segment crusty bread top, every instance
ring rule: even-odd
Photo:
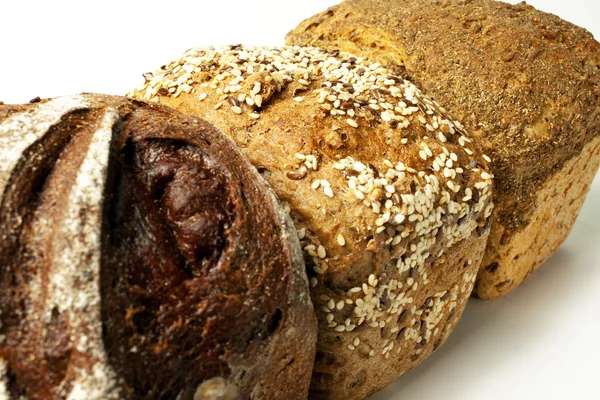
[[[526,220],[536,191],[547,177],[580,151],[585,144],[600,133],[599,111],[600,79],[600,46],[587,31],[523,3],[515,5],[489,0],[349,0],[303,22],[287,36],[290,44],[319,46],[350,51],[398,68],[399,74],[413,80],[461,121],[493,159],[492,168],[496,176],[497,202],[503,225],[515,228]]]
[[[303,243],[315,300],[323,326],[340,331],[349,331],[367,326],[382,327],[390,316],[411,307],[413,290],[417,290],[416,276],[427,282],[427,267],[448,248],[467,237],[479,227],[483,230],[491,209],[491,175],[487,167],[487,157],[476,150],[463,128],[411,83],[400,79],[378,64],[344,53],[297,47],[272,48],[234,46],[218,49],[191,49],[180,58],[145,76],[146,82],[130,94],[138,98],[160,102],[211,121],[243,147],[250,160],[263,171],[281,200],[289,204]]]
[[[219,389],[234,398],[248,398],[261,389],[266,397],[300,398],[307,393],[317,334],[301,252],[291,221],[266,183],[230,139],[206,121],[165,107],[115,96],[83,94],[22,106],[0,105],[0,321],[0,398],[56,399],[204,398]],[[269,385],[270,371],[279,374],[281,380]],[[284,369],[296,370],[292,382]]]

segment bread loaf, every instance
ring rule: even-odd
[[[306,399],[316,342],[316,324],[309,296],[301,250],[292,224],[261,177],[229,140],[205,121],[169,109],[119,97],[86,94],[22,106],[0,105],[0,300],[0,397],[8,399],[269,399]]]
[[[575,221],[600,162],[600,46],[587,31],[523,3],[512,5],[492,0],[348,0],[301,23],[286,37],[289,44],[318,46],[349,51],[383,63],[419,85],[465,125],[475,141],[492,159],[492,170],[496,177],[495,208],[491,234],[475,291],[480,298],[492,298],[505,294],[516,287],[536,268],[555,252],[568,234]]]
[[[446,112],[411,83],[401,79],[382,66],[342,52],[296,47],[273,48],[234,46],[217,49],[193,49],[155,72],[144,74],[147,82],[129,94],[140,99],[158,102],[207,119],[235,140],[289,208],[302,244],[310,278],[312,296],[319,322],[318,350],[309,398],[362,399],[382,388],[426,358],[444,342],[456,324],[471,292],[489,231],[492,180],[485,157],[472,145],[470,136]]]

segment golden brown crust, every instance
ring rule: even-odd
[[[506,244],[530,226],[538,208],[538,191],[570,160],[579,155],[585,145],[600,134],[600,46],[587,31],[523,3],[514,5],[488,0],[348,0],[301,23],[287,38],[289,44],[313,45],[350,51],[397,68],[400,75],[411,78],[463,122],[481,148],[490,155],[496,180],[494,221],[492,229],[503,234],[502,244]],[[513,265],[500,266],[510,275]],[[521,281],[516,275],[513,287]],[[542,249],[532,249],[532,253],[541,253]],[[493,295],[480,293],[486,298]]]
[[[0,271],[0,391],[11,398],[50,399],[77,398],[95,399],[210,398],[221,391],[222,399],[306,398],[316,343],[316,323],[310,301],[301,251],[293,225],[266,183],[229,139],[207,122],[159,105],[152,105],[120,97],[86,94],[50,100],[25,107],[0,106],[0,121],[0,238],[0,264],[6,267]]]
[[[488,242],[481,269],[474,292],[481,298],[490,299],[504,295],[517,286],[556,251],[569,234],[583,204],[595,174],[600,165],[600,137],[596,137],[590,143],[586,144],[579,156],[567,161],[538,191],[536,201],[539,205],[532,214],[531,223],[526,227],[513,235],[510,241],[506,242],[503,229],[492,229]]]
[[[523,3],[514,6],[502,2],[489,0],[348,0],[304,22],[288,35],[289,44],[318,46],[353,51],[398,68],[403,76],[407,76],[461,120],[493,160],[492,167],[497,178],[497,211],[501,224],[512,231],[526,225],[534,204],[537,188],[565,162],[579,153],[585,144],[600,133],[599,105],[600,87],[600,46],[587,31]]]
[[[378,364],[382,369],[392,364],[400,366],[382,379],[367,380],[351,391],[357,376],[348,362],[324,395],[334,398],[360,398],[383,387],[433,349],[443,328],[437,324],[452,311],[459,315],[473,285],[450,300],[450,289],[463,280],[462,265],[442,262],[438,270],[431,265],[472,236],[483,237],[474,247],[467,246],[460,254],[477,268],[489,226],[486,222],[492,210],[490,178],[485,157],[473,147],[466,132],[413,85],[390,74],[387,69],[348,54],[309,48],[262,48],[233,46],[220,49],[191,49],[179,59],[148,75],[146,83],[132,93],[135,97],[163,103],[186,112],[202,116],[233,137],[268,180],[282,201],[288,204],[303,245],[319,322],[321,347],[316,364],[321,365],[335,355],[361,351],[364,363]],[[311,395],[323,395],[323,385],[315,375]],[[436,299],[444,296],[444,307]]]

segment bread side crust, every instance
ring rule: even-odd
[[[580,155],[565,163],[561,169],[550,177],[538,192],[536,200],[537,207],[532,215],[530,224],[513,235],[497,220],[493,220],[490,236],[475,290],[477,296],[484,299],[492,299],[503,295],[514,289],[555,252],[567,237],[576,220],[600,164],[600,136],[586,145]]]
[[[311,387],[310,398],[338,400],[353,399],[364,399],[390,384],[405,372],[416,366],[444,344],[457,324],[465,308],[475,281],[479,263],[483,256],[487,235],[482,236],[474,235],[460,242],[433,263],[429,269],[432,283],[415,293],[414,305],[423,305],[415,308],[416,315],[398,324],[400,331],[391,334],[389,329],[367,330],[360,333],[361,341],[356,345],[357,334],[333,332],[322,324],[320,326],[316,360]],[[415,342],[415,333],[424,327],[432,331],[431,337],[421,342]],[[372,348],[381,349],[381,343],[385,343],[384,350],[378,350],[374,356],[368,356]],[[354,347],[355,351],[331,351],[349,346]],[[402,321],[402,314],[398,319]]]

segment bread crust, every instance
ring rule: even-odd
[[[303,247],[319,323],[319,347],[310,398],[362,398],[382,388],[430,354],[440,342],[449,315],[452,327],[473,287],[474,271],[478,268],[489,226],[492,180],[484,156],[473,147],[466,132],[413,85],[396,77],[385,68],[345,53],[308,48],[272,48],[234,46],[217,49],[191,49],[180,58],[147,75],[148,81],[129,95],[171,106],[185,112],[204,117],[233,138],[267,179],[283,203],[288,205]],[[448,253],[455,250],[464,263],[455,263]],[[377,366],[371,374],[364,371],[367,365]],[[388,371],[376,378],[376,371]]]
[[[0,265],[4,265],[0,278],[0,361],[1,365],[0,390],[10,398],[51,399],[75,398],[98,399],[177,398],[186,399],[237,399],[306,398],[316,343],[316,327],[301,251],[292,223],[277,201],[270,188],[230,140],[209,123],[162,106],[146,104],[121,97],[86,94],[22,106],[0,106],[0,192],[3,196],[0,211]]]
[[[496,177],[496,202],[492,237],[503,231],[502,248],[491,248],[486,258],[518,245],[516,237],[520,235],[537,236],[540,225],[533,222],[545,205],[538,203],[540,190],[550,185],[552,177],[560,177],[565,164],[579,157],[583,148],[600,135],[600,46],[588,32],[553,15],[541,12],[524,3],[513,5],[491,0],[391,0],[348,0],[303,22],[286,36],[289,44],[312,45],[349,51],[365,56],[396,68],[400,75],[412,79],[444,106],[472,132],[477,144],[492,158],[492,169]],[[513,281],[507,288],[515,288],[525,276],[519,270],[530,268],[548,258],[558,246],[549,251],[541,242],[529,250],[536,263],[528,266],[497,259],[500,279]],[[476,287],[479,297],[491,298],[507,292],[493,289],[487,283]],[[570,229],[565,229],[556,240],[561,243]],[[572,219],[564,222],[570,227],[575,221],[576,212]],[[593,178],[595,171],[585,176]]]

